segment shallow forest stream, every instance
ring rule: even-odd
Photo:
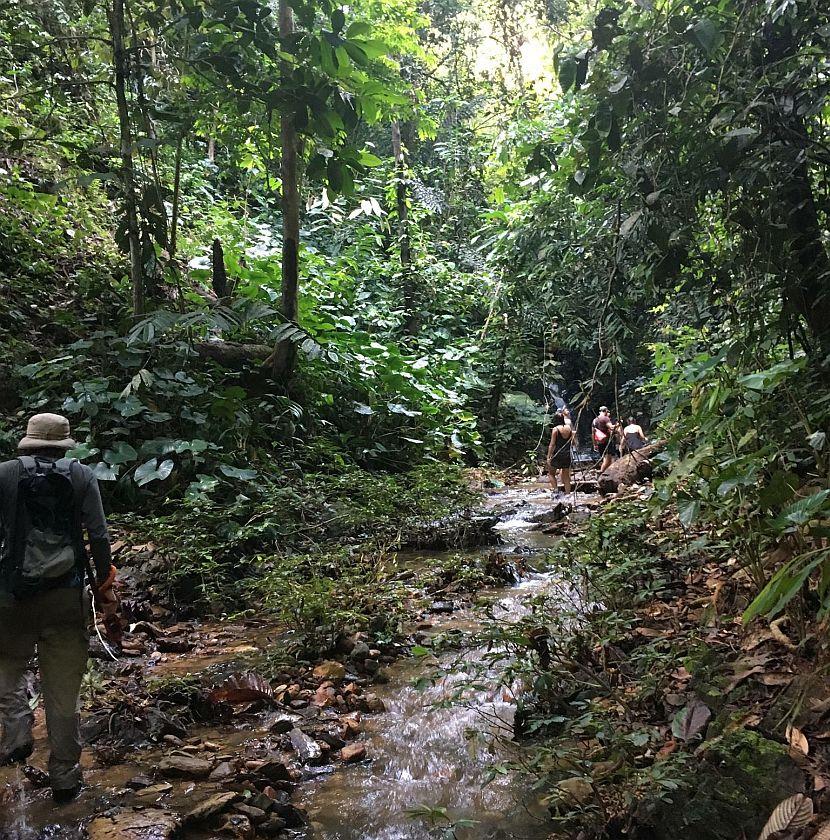
[[[514,771],[503,769],[487,784],[488,768],[521,758],[513,737],[512,689],[499,686],[500,666],[487,663],[487,651],[474,640],[484,620],[507,624],[520,619],[532,597],[550,589],[555,581],[545,569],[545,555],[559,537],[545,534],[538,520],[555,507],[547,487],[530,481],[522,486],[492,492],[485,506],[498,514],[499,553],[517,570],[515,585],[483,589],[462,602],[436,601],[431,611],[405,630],[437,652],[437,657],[420,645],[387,666],[383,680],[373,688],[380,713],[363,715],[357,763],[336,765],[326,760],[312,740],[308,755],[297,754],[286,761],[298,782],[292,801],[307,817],[307,824],[287,828],[287,835],[318,840],[426,840],[460,819],[456,834],[465,840],[521,838],[539,840],[549,835],[545,806],[535,800],[527,781]],[[9,840],[71,840],[82,837],[91,817],[115,806],[138,805],[148,814],[185,814],[224,790],[221,779],[169,778],[161,763],[180,746],[195,756],[211,750],[211,768],[233,755],[260,756],[264,746],[276,747],[275,722],[286,717],[280,710],[245,717],[230,725],[194,728],[185,741],[167,736],[163,743],[102,767],[102,752],[86,753],[88,787],[79,800],[58,813],[37,783],[37,774],[9,768],[0,770],[0,782],[6,786],[10,826],[0,835]],[[238,625],[226,652],[199,658],[184,655],[157,666],[179,676],[192,672],[214,682],[218,675],[251,666],[250,651],[265,653],[286,634],[279,628],[257,627],[248,640]],[[139,820],[91,832],[92,837],[154,840],[168,836],[163,824]],[[201,817],[186,819],[184,838],[232,836],[233,824],[216,834],[206,826],[217,824]],[[402,568],[414,568],[427,561],[442,563],[442,552],[402,552],[396,560]],[[302,712],[322,721],[338,719],[333,710],[312,704]],[[485,549],[468,549],[459,553],[471,561]],[[41,740],[32,763],[44,765]],[[580,494],[576,504],[591,501]]]

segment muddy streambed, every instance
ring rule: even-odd
[[[484,650],[476,648],[472,640],[480,626],[481,607],[486,604],[496,618],[507,623],[519,620],[532,596],[555,588],[555,581],[545,572],[532,572],[514,586],[480,592],[473,607],[433,615],[414,629],[426,638],[452,634],[455,643],[441,654],[406,657],[387,667],[388,682],[372,686],[387,711],[363,717],[361,740],[368,758],[359,764],[307,767],[292,800],[308,812],[308,827],[288,830],[280,835],[311,840],[425,840],[441,836],[442,826],[408,813],[420,806],[445,809],[451,820],[473,820],[473,826],[457,830],[458,840],[543,840],[551,832],[544,807],[532,798],[528,781],[512,773],[499,774],[487,785],[488,769],[517,757],[517,747],[511,740],[513,710],[509,691],[497,690],[495,674],[488,674]],[[18,768],[0,768],[0,838],[10,840],[81,840],[88,817],[115,805],[128,804],[186,812],[203,791],[194,781],[170,779],[161,791],[153,788],[126,793],[129,780],[150,774],[167,751],[162,747],[132,752],[108,766],[101,766],[87,749],[84,754],[87,787],[79,800],[60,810],[54,809],[45,790],[31,791]],[[491,493],[489,504],[506,512],[497,526],[503,539],[502,552],[516,552],[517,567],[531,566],[558,538],[541,532],[531,520],[556,505],[545,486],[536,482]],[[277,712],[227,726],[194,729],[192,734],[218,756],[236,754],[255,759],[272,753],[277,741],[270,727]],[[42,719],[36,729],[35,766],[45,766]],[[183,836],[191,840],[232,836],[189,827]],[[196,674],[209,665],[222,668],[222,656],[191,661]],[[231,668],[244,651],[238,647],[229,650],[223,664]],[[463,687],[463,703],[447,702]],[[130,840],[155,840],[155,834],[130,836]],[[266,640],[252,635],[253,647],[261,649]],[[576,504],[591,503],[592,497],[577,497]],[[416,555],[404,561],[418,563]],[[184,663],[169,668],[175,673]]]

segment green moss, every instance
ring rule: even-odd
[[[654,836],[660,840],[732,840],[736,837],[757,835],[773,808],[784,798],[804,789],[803,775],[789,757],[784,746],[745,729],[729,733],[716,740],[704,753],[694,777],[686,791],[676,795],[672,803],[642,803],[640,818],[654,826]]]

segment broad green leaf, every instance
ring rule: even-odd
[[[103,462],[97,462],[92,468],[93,475],[100,481],[114,481],[117,479],[119,467],[110,465],[110,464]]]
[[[230,465],[222,464],[219,467],[220,472],[227,477],[247,481],[249,481],[257,477],[258,473],[256,470],[239,468]]]

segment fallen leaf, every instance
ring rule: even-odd
[[[634,632],[637,634],[646,638],[657,638],[661,637],[665,635],[664,631],[657,630],[652,628],[644,627],[641,626],[636,628]]]
[[[806,756],[809,754],[809,743],[805,735],[798,729],[792,726],[788,726],[786,730],[786,737],[791,749],[796,751]]]
[[[793,681],[794,675],[781,672],[769,672],[756,677],[763,684],[767,686],[787,686]]]
[[[656,754],[655,759],[658,762],[666,760],[669,756],[675,752],[677,748],[677,742],[674,740],[670,740],[661,747]]]
[[[272,703],[276,703],[275,693],[270,684],[260,676],[252,671],[244,674],[234,674],[221,685],[210,692],[207,697],[209,702],[215,704],[225,702],[232,705],[252,702],[256,700],[266,700]]]
[[[675,715],[672,724],[672,733],[678,740],[687,741],[703,731],[711,718],[712,712],[703,702],[695,698]]]
[[[797,794],[783,801],[775,808],[760,835],[758,840],[766,840],[777,832],[784,831],[794,832],[808,824],[813,814],[813,801],[802,794]]]
[[[830,821],[827,821],[821,826],[813,836],[812,840],[830,840]]]

